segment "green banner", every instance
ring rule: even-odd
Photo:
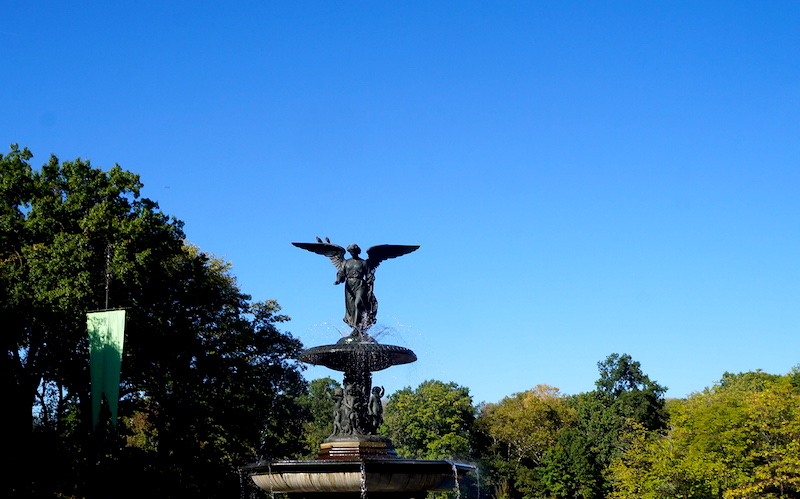
[[[98,424],[103,396],[105,396],[111,416],[112,425],[116,428],[117,409],[118,405],[121,364],[125,324],[125,310],[115,310],[114,311],[92,312],[87,314],[87,327],[89,335],[93,428]]]

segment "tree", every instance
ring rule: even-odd
[[[680,446],[675,446],[675,441],[669,434],[663,435],[657,432],[650,432],[640,425],[634,425],[633,430],[627,434],[627,445],[623,453],[616,457],[607,470],[614,489],[609,496],[616,499],[709,498],[720,497],[720,473],[725,471],[701,461],[687,460]]]
[[[475,417],[475,409],[468,389],[452,382],[448,383],[434,380],[422,382],[414,391],[409,386],[390,395],[387,404],[384,415],[384,423],[378,432],[391,438],[396,447],[398,454],[404,457],[423,459],[465,459],[470,457],[473,449],[473,435],[472,430]]]
[[[298,397],[298,403],[305,411],[305,421],[303,425],[303,438],[305,442],[308,457],[315,457],[320,449],[320,444],[333,433],[333,420],[334,406],[333,393],[336,388],[341,388],[340,384],[331,378],[327,377],[313,380],[309,383],[308,392]]]
[[[548,497],[571,499],[576,498],[587,499],[602,497],[604,480],[603,475],[603,469],[599,466],[591,449],[591,443],[585,434],[575,426],[568,426],[559,430],[555,443],[548,451],[544,457],[541,466],[541,482]]]
[[[666,423],[663,394],[666,392],[666,388],[651,380],[641,369],[640,363],[626,354],[620,355],[615,353],[608,356],[604,361],[598,362],[600,377],[596,382],[596,390],[579,396],[573,399],[574,405],[578,411],[581,424],[593,442],[598,460],[602,467],[606,467],[621,449],[625,432],[635,423],[642,425],[648,430],[663,428]]]
[[[670,405],[670,426],[668,431],[648,431],[640,425],[625,451],[615,459],[609,469],[609,476],[615,488],[613,497],[621,499],[646,497],[655,498],[703,498],[712,497],[728,499],[800,497],[800,390],[793,384],[791,375],[779,376],[756,372],[733,375],[727,372],[719,384]]]
[[[107,172],[101,172],[80,159],[62,164],[54,156],[37,172],[28,163],[32,153],[13,145],[9,154],[0,157],[0,290],[0,311],[5,321],[6,361],[10,375],[3,377],[9,405],[10,427],[14,429],[19,447],[13,451],[25,457],[28,449],[34,448],[30,431],[32,410],[38,403],[40,415],[48,394],[57,395],[56,414],[62,414],[67,404],[87,402],[88,375],[84,312],[104,307],[105,274],[113,272],[114,285],[137,286],[148,273],[158,278],[161,263],[181,253],[183,235],[180,224],[156,211],[156,204],[146,199],[137,199],[141,185],[137,176],[116,167]],[[130,305],[116,301],[112,295],[109,306]],[[11,473],[15,477],[24,476],[24,469]]]
[[[558,389],[547,385],[537,385],[535,388],[503,398],[498,404],[489,404],[484,408],[477,424],[481,431],[490,441],[485,453],[485,459],[497,486],[507,481],[510,490],[528,494],[541,493],[544,488],[541,482],[541,472],[539,468],[550,450],[557,444],[559,432],[567,428],[573,428],[576,423],[576,412],[566,404]]]
[[[800,392],[788,376],[776,381],[770,388],[749,394],[747,412],[748,416],[747,429],[751,444],[747,451],[745,458],[753,464],[751,472],[733,489],[726,494],[726,499],[744,499],[758,496],[763,497],[800,497]]]
[[[608,487],[601,470],[606,470],[615,457],[621,453],[629,441],[628,437],[638,425],[648,430],[656,430],[665,427],[667,418],[663,396],[667,389],[653,381],[642,371],[640,363],[626,354],[613,353],[597,364],[600,376],[593,391],[579,394],[569,399],[569,404],[577,411],[578,429],[581,439],[582,451],[570,454],[581,458],[571,463],[560,459],[552,463],[565,470],[568,475],[587,477],[587,487],[582,489],[583,497],[602,497]],[[591,463],[588,467],[584,461],[588,454]]]
[[[556,435],[561,428],[575,424],[575,412],[566,405],[558,389],[547,385],[537,385],[535,388],[503,398],[499,403],[488,405],[484,413],[482,426],[496,445],[508,449],[509,457],[519,462],[528,461],[535,465],[540,465],[547,451],[556,443]]]
[[[634,420],[650,430],[664,427],[666,415],[664,411],[664,401],[663,396],[667,389],[657,383],[650,380],[648,375],[644,374],[638,361],[633,361],[630,355],[625,354],[619,355],[615,353],[610,355],[606,360],[598,363],[600,378],[595,382],[599,393],[608,405],[619,417]]]
[[[255,457],[260,431],[273,452],[294,452],[292,433],[299,430],[293,398],[305,388],[293,358],[302,345],[275,325],[286,320],[275,302],[254,303],[239,290],[228,264],[185,244],[182,223],[160,212],[157,203],[139,196],[142,185],[138,176],[117,166],[105,172],[80,159],[62,163],[54,156],[37,172],[29,166],[31,152],[13,145],[8,155],[0,155],[0,313],[4,318],[7,376],[3,377],[10,423],[18,447],[10,449],[18,465],[5,485],[18,494],[54,496],[69,488],[73,494],[86,492],[94,469],[121,470],[135,460],[141,466],[127,467],[126,484],[147,483],[148,492],[167,497],[200,491],[198,497],[211,496],[225,482],[239,484],[234,465]],[[86,311],[110,307],[129,307],[122,381],[119,433],[100,438],[91,432]],[[35,454],[61,463],[45,482],[26,475]],[[131,468],[149,474],[147,482],[131,476]]]

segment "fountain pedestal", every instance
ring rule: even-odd
[[[356,459],[392,459],[397,458],[397,454],[390,439],[386,437],[372,436],[365,435],[364,437],[374,437],[356,439],[345,437],[332,437],[327,439],[320,445],[320,449],[318,453],[318,459],[341,459],[345,460]]]

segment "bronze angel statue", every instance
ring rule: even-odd
[[[351,336],[362,335],[376,322],[378,304],[374,294],[375,271],[384,260],[401,256],[415,251],[420,246],[398,245],[379,245],[371,247],[366,251],[367,260],[360,258],[361,248],[356,244],[349,245],[346,250],[340,246],[333,244],[327,238],[325,243],[318,237],[316,243],[291,243],[295,246],[328,257],[337,269],[336,285],[345,283],[345,300],[346,312],[343,321],[353,328]],[[345,258],[346,252],[350,252],[350,258]]]

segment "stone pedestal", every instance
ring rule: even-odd
[[[397,454],[390,440],[384,437],[379,438],[374,441],[337,441],[331,442],[327,441],[321,444],[318,454],[318,459],[324,460],[329,459],[354,460],[373,459],[397,459]]]

